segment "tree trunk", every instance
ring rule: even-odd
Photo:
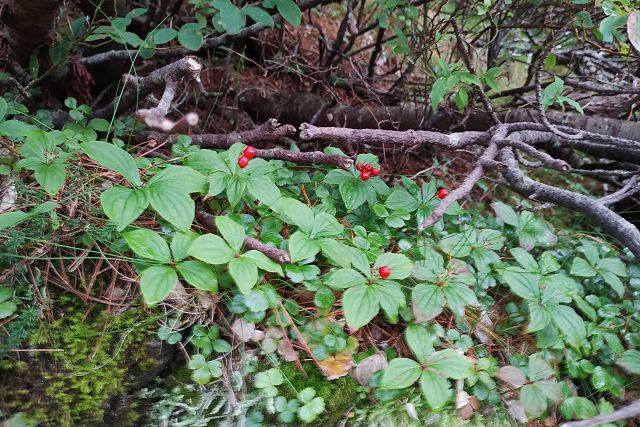
[[[7,10],[4,18],[6,31],[6,36],[9,44],[18,62],[24,67],[28,66],[30,57],[36,48],[50,41],[55,29],[55,20],[61,1],[57,0],[7,0],[6,4]]]

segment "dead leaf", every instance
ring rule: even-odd
[[[639,17],[640,11],[636,10],[632,12],[628,15],[627,26],[627,33],[629,40],[633,46],[637,51],[640,51],[640,36]]]
[[[370,378],[372,377],[375,372],[386,368],[388,364],[385,353],[379,352],[364,359],[356,366],[353,372],[353,376],[362,386],[367,386]]]
[[[278,353],[281,354],[286,361],[290,362],[298,360],[298,354],[293,347],[291,341],[287,340],[282,340],[278,345]]]
[[[505,366],[500,368],[496,374],[496,377],[509,385],[514,388],[518,388],[524,385],[527,381],[527,380],[523,372],[519,369],[513,366]]]
[[[318,364],[327,378],[330,380],[339,378],[347,375],[353,364],[353,361],[351,353],[337,353],[329,356],[327,359],[318,362]]]
[[[255,341],[259,341],[264,338],[264,331],[256,330],[256,326],[252,323],[247,322],[243,319],[236,319],[233,323],[231,327],[232,332],[243,342]]]
[[[482,310],[479,321],[474,332],[476,336],[481,343],[485,345],[490,345],[492,342],[492,338],[491,334],[495,327],[487,311],[486,310]]]
[[[517,422],[523,424],[527,423],[528,419],[524,411],[522,404],[517,400],[506,400],[504,402],[508,412],[512,419]]]

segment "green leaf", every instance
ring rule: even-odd
[[[399,280],[404,279],[410,276],[413,269],[413,263],[405,255],[394,253],[384,253],[378,257],[373,268],[378,269],[379,267],[386,266],[390,267],[391,273],[388,279],[393,280]]]
[[[174,165],[169,165],[150,179],[147,184],[148,187],[159,188],[166,192],[170,191],[169,188],[173,189],[172,191],[184,193],[206,193],[208,189],[208,185],[207,180],[204,175],[189,167]]]
[[[198,51],[201,47],[203,43],[204,38],[201,32],[195,29],[188,28],[184,28],[184,27],[179,30],[178,35],[178,40],[181,45],[186,48],[192,51]]]
[[[326,280],[326,284],[334,288],[345,289],[360,285],[366,284],[366,280],[361,274],[356,271],[352,269],[345,268],[335,271],[328,276]]]
[[[409,212],[414,212],[420,206],[420,202],[412,195],[406,191],[402,190],[394,190],[389,196],[385,202],[385,207],[395,210],[400,209],[404,209]]]
[[[623,277],[627,277],[627,269],[625,264],[618,258],[605,258],[598,261],[595,267],[598,272],[605,271],[618,276]]]
[[[420,364],[413,360],[405,358],[397,358],[392,360],[384,371],[380,383],[380,389],[384,390],[401,389],[409,387],[413,384],[420,378],[422,371]]]
[[[243,227],[239,224],[225,216],[217,216],[215,219],[216,226],[221,235],[222,235],[229,245],[235,252],[239,252],[243,246],[246,235]]]
[[[0,135],[12,138],[16,138],[23,137],[27,136],[34,128],[33,126],[17,120],[8,120],[0,123]]]
[[[244,6],[242,10],[243,13],[248,16],[256,22],[262,24],[266,26],[272,27],[274,25],[274,21],[270,14],[263,9],[259,7],[253,6]]]
[[[577,396],[572,396],[565,400],[562,404],[560,408],[565,419],[569,420],[574,419],[587,419],[596,416],[598,412],[594,404],[588,398]]]
[[[289,198],[283,197],[280,200],[279,208],[281,212],[289,222],[294,224],[307,234],[311,234],[314,226],[314,215],[312,210],[308,206],[297,200]]]
[[[178,281],[176,272],[172,268],[164,266],[153,266],[144,270],[140,276],[140,284],[143,297],[146,304],[152,305],[162,301],[175,289]]]
[[[213,234],[205,234],[195,239],[188,250],[189,255],[197,259],[210,264],[226,264],[234,257],[234,252],[221,237]]]
[[[278,368],[272,368],[266,371],[257,373],[254,382],[256,387],[259,388],[274,387],[283,384],[284,378]]]
[[[270,272],[276,273],[282,276],[283,274],[282,267],[277,263],[273,261],[264,254],[256,250],[250,250],[242,255],[243,257],[252,259],[260,269]]]
[[[433,111],[437,110],[439,105],[442,101],[447,92],[447,79],[440,77],[434,83],[430,92],[431,106]]]
[[[165,263],[170,263],[172,258],[169,247],[164,239],[157,233],[148,229],[139,229],[128,232],[122,234],[131,249],[136,255],[149,259],[159,261]]]
[[[405,340],[410,349],[413,351],[419,361],[424,361],[434,350],[432,338],[426,327],[420,324],[409,324],[405,331]]]
[[[246,293],[251,290],[258,280],[258,272],[256,263],[249,257],[242,256],[238,258],[232,258],[229,262],[229,273],[236,283],[242,293]]]
[[[236,6],[228,0],[213,0],[213,6],[220,11],[220,23],[227,33],[232,34],[236,34],[241,31],[245,24],[245,17],[238,7]]]
[[[301,231],[297,231],[291,235],[289,241],[289,251],[291,258],[291,262],[298,262],[315,256],[319,252],[320,248],[319,243]]]
[[[364,285],[348,288],[344,293],[342,299],[342,304],[346,322],[349,327],[357,329],[365,325],[375,317],[379,311],[379,296],[373,287]]]
[[[529,418],[538,418],[543,414],[547,406],[547,398],[541,389],[536,384],[527,384],[522,387],[520,393],[520,401],[524,408],[525,412]]]
[[[316,212],[315,215],[314,222],[311,234],[314,238],[327,237],[335,236],[340,234],[344,231],[344,226],[337,221],[336,217],[325,212]]]
[[[216,151],[207,149],[203,149],[192,153],[183,161],[183,164],[205,175],[209,175],[215,172],[220,172],[226,175],[230,174],[231,172],[228,165]]]
[[[232,208],[236,206],[242,199],[243,195],[244,196],[247,185],[247,178],[243,176],[237,176],[233,175],[228,178],[226,193],[230,204]]]
[[[216,294],[218,287],[217,278],[215,272],[210,265],[199,261],[191,260],[189,261],[184,261],[176,265],[177,270],[188,283],[198,289],[209,291]]]
[[[582,319],[571,307],[560,305],[559,306],[551,308],[548,311],[553,322],[558,329],[563,335],[566,341],[576,348],[580,348],[586,338],[586,330]]]
[[[117,230],[121,231],[138,218],[147,207],[149,203],[145,190],[139,189],[134,189],[116,186],[103,191],[100,196],[101,206],[105,213],[116,225]]]
[[[124,177],[130,182],[136,186],[142,185],[136,163],[132,156],[124,150],[110,143],[97,141],[86,142],[80,145],[81,150],[99,164],[112,170],[118,173]]]
[[[517,267],[508,267],[504,272],[501,280],[507,284],[513,293],[526,300],[532,301],[536,301],[540,294],[540,290],[538,284],[539,276],[533,273],[530,273]]]
[[[363,181],[355,178],[352,178],[344,181],[339,184],[339,192],[348,211],[351,211],[357,208],[367,201],[368,195],[372,188]]]
[[[454,257],[459,258],[464,258],[470,254],[472,245],[470,239],[470,232],[463,232],[459,233],[452,234],[444,238],[440,242],[440,247],[448,254]]]
[[[167,43],[177,37],[178,33],[175,29],[169,28],[163,28],[155,32],[154,37],[154,41],[157,45]]]
[[[473,372],[473,364],[470,359],[463,355],[452,349],[447,349],[445,350],[438,351],[428,356],[426,363],[427,368],[435,370],[445,377],[456,379],[463,379],[469,377]]]
[[[539,272],[540,269],[536,261],[533,256],[528,253],[528,252],[521,248],[512,248],[510,251],[512,255],[515,259],[526,271],[531,272]]]
[[[347,268],[351,265],[351,252],[349,247],[338,241],[331,238],[326,238],[319,241],[320,248],[324,256],[327,257],[332,264],[342,267]]]
[[[146,192],[152,208],[164,219],[170,223],[179,230],[186,230],[190,229],[195,216],[195,203],[189,194],[186,192],[178,190],[172,185],[158,183],[157,185],[145,187]]]
[[[422,322],[430,320],[436,317],[443,311],[445,303],[444,295],[442,291],[438,286],[430,284],[417,284],[412,291],[412,298],[414,313],[416,320]]]
[[[64,183],[66,178],[66,172],[65,163],[59,162],[55,162],[51,164],[42,164],[37,166],[34,170],[34,175],[37,181],[48,194],[52,195],[56,195]]]
[[[262,176],[253,176],[248,180],[247,189],[252,196],[269,207],[274,206],[281,196],[280,190],[268,177]]]
[[[0,230],[3,230],[7,228],[12,227],[27,219],[30,215],[24,212],[20,211],[11,211],[13,212],[8,212],[0,214]]]
[[[545,380],[553,376],[554,376],[554,372],[550,365],[543,359],[539,356],[534,354],[534,355],[529,356],[528,372],[528,376],[531,381],[538,381]]]
[[[620,366],[632,373],[640,376],[640,351],[633,349],[624,352],[616,359],[615,363]]]
[[[439,375],[435,372],[427,370],[420,375],[420,388],[429,405],[434,411],[438,411],[442,409],[450,397],[449,381]]]
[[[580,257],[576,257],[572,265],[570,272],[571,275],[575,275],[581,277],[594,277],[597,273],[596,271],[587,261]]]
[[[497,217],[507,224],[516,227],[519,225],[519,218],[517,213],[509,206],[501,202],[495,202],[490,205],[495,211]]]
[[[302,13],[295,1],[289,0],[274,0],[278,11],[286,21],[290,23],[296,27],[300,25],[302,16]]]
[[[176,232],[173,237],[171,243],[170,247],[173,258],[176,261],[180,261],[188,256],[188,252],[190,247],[193,242],[199,235],[189,230],[189,231],[180,232]]]
[[[3,121],[6,115],[8,108],[7,102],[3,99],[5,98],[0,97],[0,121]]]

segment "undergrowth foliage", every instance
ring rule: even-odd
[[[437,194],[447,183],[435,179],[414,181],[406,177],[369,176],[365,181],[355,166],[346,171],[326,166],[304,168],[281,161],[254,158],[243,168],[237,162],[247,147],[240,143],[219,151],[190,146],[190,137],[183,136],[170,160],[132,156],[116,131],[114,143],[103,140],[109,123],[81,118],[60,131],[49,130],[45,123],[28,124],[10,117],[0,123],[0,138],[18,143],[5,177],[28,186],[36,197],[14,197],[15,210],[0,214],[0,226],[5,238],[48,216],[51,228],[67,230],[63,197],[76,177],[93,171],[93,186],[101,189],[91,221],[112,231],[93,236],[108,246],[108,258],[131,262],[143,301],[150,306],[166,304],[176,309],[157,334],[169,344],[188,343],[193,382],[216,388],[227,369],[236,383],[246,381],[259,399],[249,417],[256,426],[276,419],[281,423],[312,422],[323,414],[330,398],[311,387],[296,388],[286,374],[290,362],[310,359],[329,380],[345,376],[354,365],[360,391],[355,399],[371,397],[383,403],[401,399],[410,403],[419,391],[423,407],[438,412],[458,401],[457,407],[498,405],[501,400],[521,408],[521,420],[541,418],[559,409],[566,419],[583,418],[613,410],[608,400],[622,396],[640,371],[640,325],[638,321],[640,266],[622,261],[619,252],[598,237],[555,231],[548,222],[528,211],[517,212],[504,203],[468,208],[453,204],[442,219],[421,233],[416,229],[441,201]],[[187,310],[179,304],[192,294],[225,313],[214,322],[198,317],[184,320]],[[241,373],[230,364],[237,346],[255,349],[270,365],[256,364]],[[290,262],[281,265],[262,251],[245,247],[248,237],[289,253]],[[20,301],[7,286],[0,289],[0,318],[12,317]],[[353,163],[381,169],[376,156],[362,152]],[[20,105],[8,102],[9,116],[25,111]],[[215,218],[209,225],[196,220],[200,211]],[[338,148],[326,148],[326,153],[344,155]],[[17,255],[25,244],[12,248]]]

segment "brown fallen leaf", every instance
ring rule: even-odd
[[[319,366],[325,375],[329,380],[336,379],[347,375],[353,364],[352,353],[336,353],[331,355],[324,360],[318,362]]]
[[[374,373],[380,370],[385,369],[388,365],[387,359],[385,353],[379,352],[364,359],[357,365],[353,371],[353,376],[362,386],[367,386],[370,378],[372,377]]]

